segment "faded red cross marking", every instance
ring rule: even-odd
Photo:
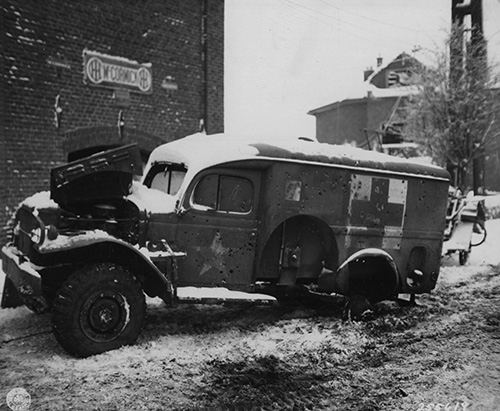
[[[377,228],[394,227],[402,227],[405,209],[406,197],[406,181],[402,180],[385,178],[376,178],[359,175],[352,178],[351,185],[350,224],[354,226]]]

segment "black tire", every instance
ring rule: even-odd
[[[467,263],[469,256],[469,251],[464,250],[460,250],[462,251],[459,251],[459,263],[460,265],[464,265]]]
[[[296,286],[277,286],[274,296],[280,305],[287,306],[300,306],[303,302],[303,298],[305,293],[299,286],[295,285]]]
[[[351,319],[357,321],[363,319],[363,314],[372,309],[372,304],[370,303],[368,298],[362,295],[354,294],[356,295],[349,296],[346,303],[344,317],[346,319]]]
[[[140,283],[129,271],[122,267],[111,263],[101,263],[85,267],[76,271],[66,280],[58,291],[54,300],[53,309],[53,329],[56,339],[67,352],[78,357],[85,357],[121,347],[135,342],[142,329],[145,317],[146,308],[145,299]]]
[[[478,241],[476,237],[477,242],[471,242],[470,246],[472,247],[476,247],[484,243],[487,237],[487,233],[484,222],[480,221],[479,221],[475,223],[473,232],[477,234],[479,234],[479,239]]]

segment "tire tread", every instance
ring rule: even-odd
[[[84,357],[117,348],[121,346],[134,343],[141,332],[145,316],[146,306],[145,300],[141,285],[137,278],[124,267],[111,263],[99,263],[80,268],[70,275],[58,291],[54,300],[52,321],[55,338],[68,353],[80,357]],[[114,283],[117,279],[131,296],[131,301],[127,301],[132,311],[132,303],[137,311],[126,326],[121,335],[112,341],[99,343],[88,340],[80,329],[79,322],[75,320],[79,314],[78,307],[84,302],[84,293],[99,283],[105,284],[110,281]]]

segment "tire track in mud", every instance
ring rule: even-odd
[[[476,404],[487,407],[496,399],[500,400],[498,392],[482,399],[481,388],[476,393],[474,386],[466,395],[449,387],[450,382],[466,379],[471,367],[474,362],[481,364],[497,359],[499,350],[500,300],[499,267],[483,267],[478,274],[456,284],[440,284],[435,293],[421,297],[419,307],[399,308],[385,304],[377,307],[372,317],[360,325],[368,340],[357,349],[340,359],[331,355],[336,352],[327,342],[318,350],[307,350],[285,359],[270,355],[252,358],[247,361],[216,360],[205,364],[206,385],[198,400],[206,406],[267,409],[416,409],[419,404],[414,401],[427,391],[443,385],[448,396],[435,402],[450,400],[463,404]],[[495,380],[491,375],[485,386],[498,386],[499,373]],[[353,325],[344,323],[344,331]]]
[[[32,393],[34,404],[41,409],[145,409],[201,409],[208,407],[219,409],[263,409],[416,410],[420,403],[462,401],[478,405],[478,409],[488,409],[489,402],[499,398],[499,335],[500,279],[498,266],[465,267],[446,266],[437,288],[432,294],[419,297],[417,307],[399,307],[392,303],[378,304],[372,315],[361,322],[342,321],[342,304],[310,308],[306,306],[210,305],[182,305],[172,308],[151,304],[145,330],[136,345],[81,360],[74,359],[63,353],[51,335],[42,335],[0,346],[0,367],[5,387],[23,385]],[[27,331],[37,331],[48,323],[48,317],[18,311],[1,328],[13,336],[21,336]],[[465,275],[465,270],[474,270],[473,275]]]

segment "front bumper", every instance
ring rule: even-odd
[[[35,307],[41,307],[46,304],[42,294],[42,283],[40,274],[35,269],[35,268],[29,261],[15,246],[7,245],[2,248],[2,267],[6,277],[1,304],[1,308],[14,307],[24,304],[39,311]]]

